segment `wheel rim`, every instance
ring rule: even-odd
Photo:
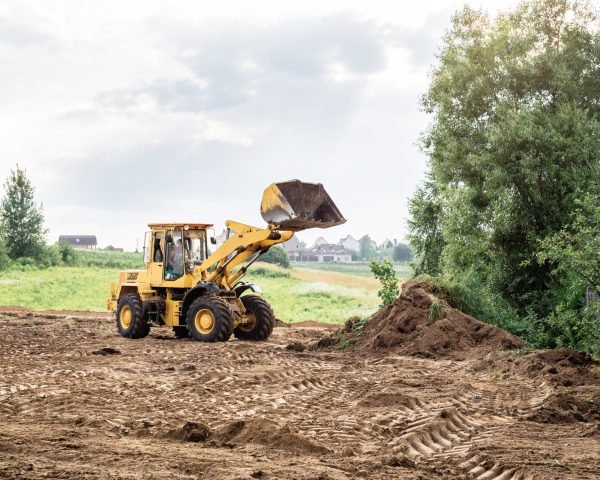
[[[210,310],[206,309],[200,309],[196,314],[194,319],[194,323],[197,331],[202,334],[206,334],[210,333],[213,329],[215,324],[215,318],[213,314]]]
[[[249,332],[253,330],[255,328],[256,324],[256,316],[253,311],[247,310],[246,315],[246,323],[239,325],[239,329],[244,332]]]
[[[121,310],[120,315],[120,322],[122,327],[126,329],[129,328],[132,322],[132,311],[130,306],[126,305],[124,305]]]

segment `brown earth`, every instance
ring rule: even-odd
[[[176,339],[169,330],[154,329],[146,339],[130,340],[119,337],[109,316],[76,312],[33,312],[5,309],[0,314],[0,478],[119,479],[356,479],[591,479],[600,477],[599,368],[590,358],[572,351],[535,352],[523,355],[497,349],[518,344],[512,336],[458,316],[445,304],[445,317],[430,324],[423,316],[431,300],[416,289],[402,305],[419,318],[413,321],[396,305],[396,313],[404,318],[392,327],[388,324],[392,310],[381,314],[381,322],[368,325],[347,351],[302,349],[306,345],[330,336],[332,330],[315,324],[277,328],[268,342],[256,343],[235,340],[211,345]],[[442,329],[446,319],[455,323]]]
[[[487,354],[498,350],[523,348],[525,344],[516,337],[497,327],[479,321],[455,308],[440,293],[433,293],[430,286],[423,282],[412,281],[404,283],[401,294],[394,303],[380,310],[370,317],[365,324],[361,324],[358,318],[351,318],[342,329],[322,341],[316,346],[325,348],[336,347],[345,342],[348,350],[367,355],[374,352],[382,351],[427,358],[439,358],[444,357],[459,360],[470,358],[481,358]],[[438,318],[431,318],[430,310],[434,300],[439,304]]]

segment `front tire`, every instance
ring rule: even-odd
[[[206,342],[225,341],[230,337],[233,330],[233,315],[228,303],[219,297],[213,296],[201,296],[192,302],[187,312],[187,323],[189,332],[193,340]]]
[[[239,298],[246,309],[249,322],[243,325],[239,325],[234,332],[235,337],[239,339],[260,341],[265,340],[271,335],[275,324],[275,317],[272,309],[268,302],[263,298],[257,295],[246,295]]]
[[[149,334],[150,328],[146,321],[144,320],[142,312],[142,303],[138,296],[134,294],[127,294],[119,299],[117,307],[117,329],[120,335],[124,337],[134,339],[146,337]]]

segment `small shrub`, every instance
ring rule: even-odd
[[[70,266],[75,265],[76,261],[76,256],[75,249],[68,243],[63,241],[58,244],[58,248],[60,255],[63,264]]]
[[[62,263],[62,259],[59,250],[57,246],[46,246],[40,253],[40,258],[38,259],[37,266],[41,268],[47,268],[60,265]]]
[[[441,303],[437,297],[431,296],[431,304],[429,310],[429,314],[428,319],[430,324],[442,319],[445,314],[444,309]]]
[[[345,338],[339,342],[336,348],[343,351],[343,350],[347,349],[350,345],[354,343],[354,339],[352,338]]]
[[[363,331],[368,321],[368,318],[358,318],[355,322],[352,327],[352,331],[357,334],[361,334]]]
[[[399,295],[398,281],[394,267],[389,260],[385,259],[383,262],[371,261],[369,266],[376,279],[378,279],[382,284],[382,288],[378,291],[378,295],[382,300],[381,308],[392,304]]]

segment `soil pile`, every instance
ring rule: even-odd
[[[549,396],[549,397],[540,408],[526,418],[528,420],[540,423],[552,423],[556,424],[582,422],[600,422],[600,391],[597,387],[586,386],[569,389],[561,388]]]
[[[365,323],[356,318],[350,319],[343,328],[331,337],[323,339],[318,346],[325,348],[334,344],[339,348],[345,348],[357,352],[369,352],[391,349],[397,353],[428,358],[448,357],[460,360],[480,357],[484,354],[501,349],[512,349],[524,347],[524,343],[516,337],[497,327],[481,322],[453,307],[450,301],[438,292],[434,292],[431,286],[425,282],[412,281],[404,284],[400,295],[393,304],[378,311]]]
[[[600,386],[600,364],[592,359],[590,355],[584,352],[568,349],[551,350],[535,352],[516,359],[513,363],[515,371],[533,378],[542,377],[554,384],[567,387],[571,386],[592,385]]]
[[[474,370],[483,370],[494,369],[499,370],[506,375],[517,375],[527,377],[553,387],[541,407],[525,418],[538,423],[561,424],[580,422],[600,422],[600,365],[587,353],[564,348],[555,350],[537,351],[522,355],[499,354],[493,357],[485,359],[473,365]]]
[[[283,449],[295,453],[301,453],[322,454],[329,453],[328,449],[291,430],[288,426],[280,426],[274,422],[265,419],[255,418],[257,419],[235,421],[228,424],[215,431],[212,438],[218,443],[233,445],[244,445],[250,443],[262,445],[272,448]]]
[[[570,349],[563,348],[553,350],[537,351],[522,355],[500,355],[482,360],[474,365],[475,370],[483,370],[492,368],[499,369],[504,373],[522,375],[530,378],[543,380],[555,386],[567,387],[588,385],[600,387],[600,363],[597,362],[587,353]]]
[[[164,437],[167,438],[183,441],[192,442],[204,442],[210,437],[211,431],[209,427],[201,423],[188,421],[180,428],[169,431]]]

